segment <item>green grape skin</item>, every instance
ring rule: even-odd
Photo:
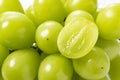
[[[83,10],[88,12],[92,14],[94,14],[95,10],[96,12],[97,6],[97,0],[67,0],[65,4],[65,8],[68,14],[75,10]]]
[[[1,45],[0,46],[0,69],[5,59],[9,54],[9,50],[5,47]]]
[[[103,49],[102,49],[98,47],[94,47],[90,52],[90,53],[83,57],[78,59],[74,59],[72,60],[73,62],[73,66],[75,70],[78,75],[85,79],[89,79],[87,80],[91,79],[89,80],[99,79],[104,77],[108,74],[110,66],[110,62],[109,58]]]
[[[34,6],[33,4],[34,8],[34,9],[36,16],[38,19],[39,24],[43,23],[44,22],[49,20],[53,20],[61,23],[63,22],[66,16],[66,12],[64,8],[64,6],[61,0],[39,0],[41,1],[37,0],[34,0]]]
[[[72,12],[67,16],[67,17],[65,21],[65,25],[68,23],[78,19],[80,17],[82,17],[92,21],[94,21],[94,19],[92,15],[85,11],[81,10],[76,10]]]
[[[110,69],[109,74],[111,78],[111,80],[119,80],[120,78],[120,53],[116,56],[117,57],[113,59],[110,64]]]
[[[73,69],[72,65],[71,60],[70,60],[63,56],[59,54],[52,54],[48,56],[42,61],[42,62],[39,68],[38,76],[38,80],[71,80],[72,79]]]
[[[64,26],[64,28],[60,31],[57,42],[58,48],[61,54],[66,57],[72,59],[74,59],[82,57],[88,54],[89,52],[94,46],[97,40],[98,36],[98,29],[95,23],[84,18],[80,18]]]
[[[8,11],[15,11],[19,12],[24,13],[24,11],[21,4],[20,4],[19,0],[0,0],[0,13],[2,13]]]
[[[35,36],[35,39],[38,46],[44,53],[51,54],[59,52],[58,50],[57,43],[57,38],[59,33],[63,27],[61,24],[55,21],[47,21],[43,23],[37,28]]]
[[[34,41],[35,31],[36,29],[34,25],[30,19],[23,14],[18,12],[5,12],[1,14],[0,15],[0,44],[1,44],[7,48],[11,50],[13,50],[25,48],[31,47],[33,43],[35,40]]]
[[[120,11],[120,4],[114,4],[112,5],[107,7],[101,10],[98,14],[96,21],[97,24],[99,29],[99,33],[100,37],[104,39],[111,40],[119,39],[120,37],[120,13],[119,15]]]
[[[40,24],[36,21],[38,21],[34,11],[33,5],[29,6],[25,11],[25,14],[28,18],[32,20],[32,21],[35,25],[37,28],[39,25]]]
[[[38,52],[35,50],[31,48],[27,49],[23,49],[17,50],[11,53],[5,60],[2,67],[1,72],[2,70],[2,75],[4,80],[31,80],[35,79],[35,78],[37,75],[38,70],[39,66],[39,61],[40,63],[39,58],[40,56]]]
[[[102,48],[103,50],[104,48],[104,50],[108,55],[110,59],[111,60],[112,60],[116,57],[119,52],[120,54],[120,44],[119,40],[107,40],[100,38],[97,40],[96,46],[98,46]]]

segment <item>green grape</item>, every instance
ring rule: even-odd
[[[85,11],[81,10],[76,10],[72,12],[67,16],[67,17],[65,21],[65,25],[68,23],[78,19],[78,18],[82,17],[92,21],[94,21],[94,17],[93,19],[92,15]]]
[[[35,31],[35,27],[31,20],[23,14],[18,12],[7,12],[0,14],[0,44],[1,44],[6,47],[10,49],[11,50],[13,50],[18,49],[31,47],[34,41]]]
[[[36,38],[35,36],[36,42],[37,44],[40,49],[45,53],[46,53],[50,54],[60,52],[58,51],[57,42],[57,38],[59,33],[63,27],[61,24],[55,21],[47,21],[43,23],[37,28],[36,33]]]
[[[39,68],[38,76],[38,80],[71,80],[72,79],[73,69],[71,61],[63,56],[59,54],[54,54],[50,55],[43,60]]]
[[[38,21],[34,11],[33,5],[29,6],[25,11],[25,15],[29,17],[28,18],[32,20],[36,27],[37,27],[39,23],[36,21]]]
[[[24,12],[22,7],[19,1],[20,0],[0,0],[0,13],[2,13],[8,11],[16,11],[24,13],[22,12]]]
[[[116,56],[117,57],[113,59],[110,64],[110,69],[109,73],[111,78],[111,80],[120,80],[120,53]]]
[[[66,25],[65,26],[60,32],[60,34],[59,34],[57,42],[58,48],[62,55],[66,56],[68,58],[74,58],[74,59],[82,57],[89,53],[90,51],[94,46],[97,40],[98,36],[98,29],[95,23],[86,19],[82,18],[80,18],[76,20],[70,23],[69,23]]]
[[[5,59],[9,54],[9,50],[3,46],[1,44],[0,47],[0,69],[2,65],[4,60],[5,60]]]
[[[110,6],[109,6],[104,9],[101,10],[98,14],[96,21],[97,24],[99,29],[100,37],[108,40],[112,40],[119,39],[120,37],[120,13],[119,15],[120,11],[120,4],[115,4]]]
[[[110,66],[110,62],[109,58],[105,52],[105,51],[100,48],[96,47],[95,47],[89,52],[90,53],[85,56],[81,58],[77,59],[73,59],[72,62],[73,60],[73,65],[75,70],[77,74],[80,74],[78,75],[85,79],[91,80],[98,79],[105,77],[109,71]]]
[[[112,60],[116,57],[119,52],[120,54],[120,44],[119,40],[107,40],[99,38],[96,44],[96,46],[98,46],[105,50],[108,55],[110,59],[111,60]]]
[[[22,49],[12,52],[5,60],[2,67],[2,75],[4,79],[5,80],[31,80],[35,79],[35,78],[37,75],[38,70],[39,66],[39,57],[40,57],[38,52],[31,48],[29,49]]]
[[[54,20],[60,22],[60,23],[63,22],[66,16],[66,14],[63,4],[61,0],[34,0],[34,10],[39,22],[39,24],[45,21],[52,20]]]
[[[97,7],[97,0],[67,0],[65,4],[65,8],[67,12],[68,13],[69,13],[75,10],[83,10],[88,12],[92,14],[96,11]]]

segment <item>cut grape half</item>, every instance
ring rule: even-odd
[[[82,18],[80,18],[75,21],[69,23],[65,25],[65,27],[61,30],[59,35],[58,38],[57,43],[59,50],[63,56],[67,56],[65,57],[70,58],[74,59],[82,57],[89,53],[90,51],[94,46],[97,40],[98,36],[98,29],[95,23],[86,19]]]

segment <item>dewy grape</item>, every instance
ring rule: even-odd
[[[120,80],[120,40],[119,42],[120,36],[120,3],[114,4],[109,6],[109,5],[105,8],[99,10],[98,7],[97,0],[34,0],[32,4],[28,8],[24,10],[22,6],[18,0],[0,0],[0,80]]]

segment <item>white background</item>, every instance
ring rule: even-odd
[[[99,3],[98,8],[102,8],[111,4],[116,3],[120,3],[120,0],[98,0],[98,5]],[[35,0],[20,0],[20,1],[22,4],[25,11],[29,5],[33,4],[33,1]]]

